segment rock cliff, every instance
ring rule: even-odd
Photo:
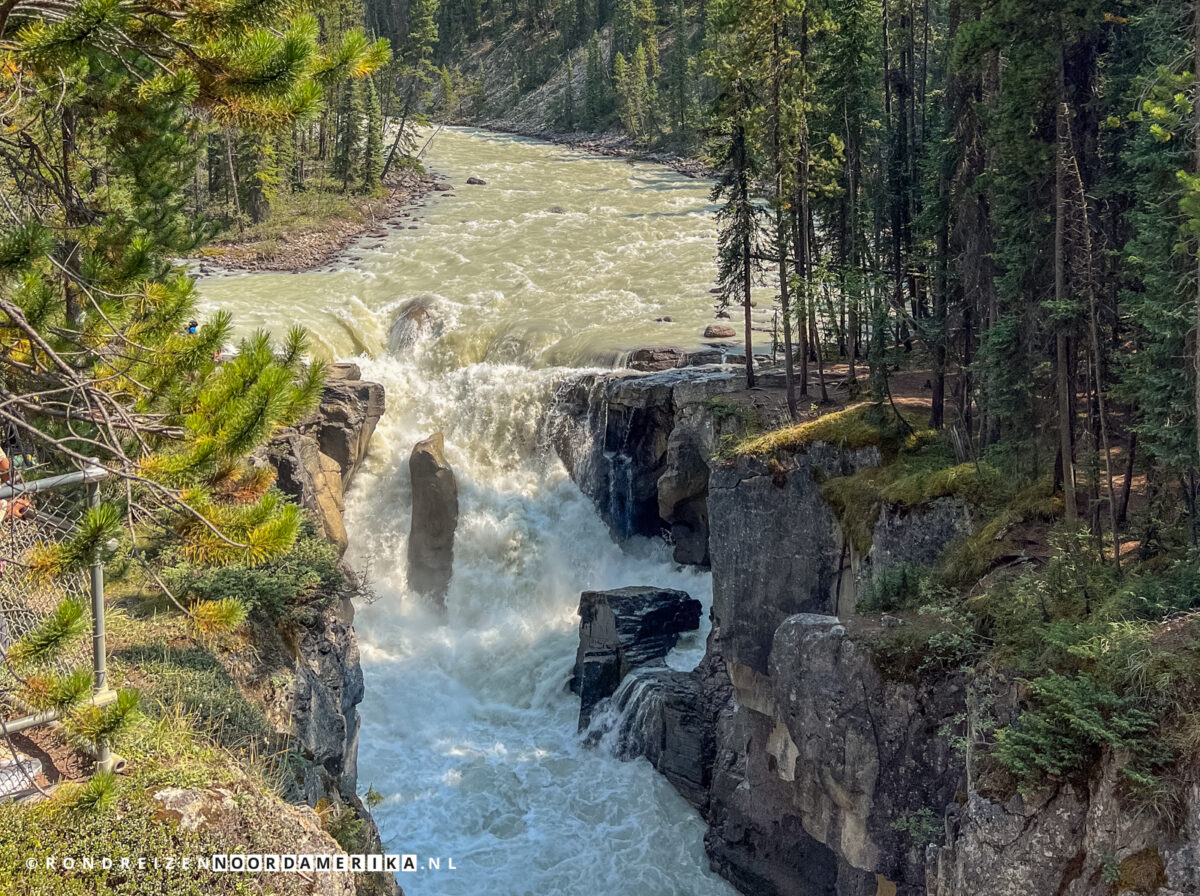
[[[676,562],[707,567],[709,560],[708,488],[711,460],[724,436],[740,431],[748,415],[776,423],[782,411],[767,391],[746,392],[744,375],[731,366],[706,365],[646,373],[629,370],[577,376],[562,384],[551,412],[551,441],[576,482],[594,503],[616,538],[666,535],[672,540]]]
[[[352,364],[334,364],[331,368],[319,405],[306,419],[279,432],[259,455],[276,470],[278,486],[314,515],[325,537],[344,551],[347,545],[347,536],[343,520],[343,494],[365,456],[370,439],[385,407],[384,389],[380,384],[362,381],[360,368]]]
[[[916,624],[856,611],[871,579],[897,564],[930,565],[953,542],[979,525],[963,502],[948,497],[917,507],[883,506],[871,525],[868,549],[860,555],[821,490],[822,482],[880,463],[878,448],[849,449],[819,442],[721,463],[711,459],[724,425],[722,403],[739,392],[731,375],[716,370],[680,377],[679,373],[602,375],[574,382],[559,399],[570,424],[559,434],[558,449],[618,537],[683,526],[678,507],[689,505],[713,572],[713,627],[704,661],[691,673],[654,666],[631,670],[611,699],[613,714],[605,741],[622,757],[646,756],[702,814],[709,825],[705,844],[714,869],[752,896],[1111,896],[1124,892],[1172,896],[1200,894],[1200,793],[1193,792],[1186,814],[1174,824],[1124,805],[1111,756],[1085,787],[1061,783],[1036,795],[1001,796],[968,779],[958,736],[966,707],[967,679],[957,670],[906,675],[877,652],[888,627]],[[676,560],[698,563],[699,552],[689,553],[676,538]]]
[[[360,720],[357,707],[365,694],[351,603],[343,598],[333,607],[319,612],[308,621],[256,626],[255,643],[264,667],[273,670],[260,694],[268,717],[299,759],[288,784],[288,797],[314,807],[320,804],[352,811],[365,821],[360,847],[366,852],[380,851],[380,839],[372,818],[357,796],[357,755]],[[365,456],[373,430],[384,409],[384,393],[381,385],[363,381],[356,365],[334,365],[317,409],[303,422],[278,434],[262,455],[277,470],[279,486],[312,512],[326,537],[345,550],[342,495]],[[390,873],[357,874],[357,892],[387,896],[401,892]]]

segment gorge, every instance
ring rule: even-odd
[[[881,510],[863,551],[818,486],[881,462],[877,446],[813,442],[760,456],[714,459],[751,417],[768,430],[786,419],[773,378],[751,393],[734,367],[677,368],[656,373],[614,370],[634,347],[669,345],[681,351],[648,355],[659,364],[736,359],[736,349],[705,347],[712,238],[705,185],[653,166],[589,157],[519,138],[454,128],[437,137],[429,160],[454,188],[428,200],[416,223],[322,273],[220,277],[203,281],[206,305],[233,311],[242,325],[281,329],[295,318],[309,327],[327,358],[354,357],[365,377],[385,386],[389,407],[346,502],[348,557],[378,595],[356,618],[366,686],[359,743],[358,783],[383,795],[373,814],[389,849],[452,859],[454,864],[403,881],[407,893],[733,893],[841,896],[1002,893],[1108,894],[1106,875],[1125,874],[1131,891],[1169,896],[1200,891],[1194,820],[1174,833],[1120,807],[1111,767],[1088,793],[1062,784],[1040,795],[998,802],[964,786],[963,754],[951,744],[961,726],[967,684],[957,671],[919,679],[880,663],[873,645],[895,618],[854,613],[877,570],[931,562],[980,522],[955,498]],[[702,623],[658,665],[630,673],[586,736],[576,733],[580,702],[566,690],[577,650],[579,593],[629,586],[677,589],[702,602]],[[459,518],[445,615],[410,593],[404,570],[411,499],[406,465],[413,446],[439,431],[458,482]],[[1016,692],[999,711],[1015,714]]]
[[[584,157],[546,144],[464,130],[446,130],[432,144],[429,163],[455,187],[429,198],[413,230],[395,231],[378,250],[351,249],[363,257],[328,272],[217,277],[201,282],[206,306],[232,311],[241,326],[280,330],[296,320],[309,327],[324,357],[357,360],[364,378],[384,385],[388,405],[367,458],[346,498],[348,557],[380,597],[355,616],[365,680],[358,768],[360,791],[372,785],[385,799],[373,812],[389,850],[453,858],[456,867],[404,878],[406,893],[552,893],[732,894],[729,884],[707,869],[701,821],[669,784],[643,763],[625,763],[584,747],[576,731],[578,700],[566,690],[577,643],[577,605],[580,591],[647,583],[684,590],[707,605],[711,588],[706,572],[674,566],[663,543],[645,538],[627,550],[617,545],[553,452],[546,413],[561,379],[579,366],[613,364],[625,348],[664,343],[696,349],[710,309],[712,227],[705,185],[655,166]],[[405,561],[409,524],[408,453],[434,431],[441,431],[457,479],[460,511],[445,620],[407,593]],[[416,297],[425,302],[430,320],[392,353],[387,340],[399,308]],[[680,645],[697,655],[700,633]],[[485,186],[466,185],[468,175],[488,181]]]

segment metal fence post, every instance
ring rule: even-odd
[[[93,691],[96,696],[105,691],[107,687],[105,615],[104,596],[104,577],[100,546],[97,546],[90,568],[93,633]],[[111,771],[113,764],[107,739],[103,739],[95,745],[97,751],[96,766],[99,771]],[[97,508],[100,503],[99,481],[92,480],[87,483],[88,507]]]

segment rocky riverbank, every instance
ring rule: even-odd
[[[606,742],[622,756],[647,758],[707,820],[706,848],[713,867],[748,896],[1022,896],[1113,896],[1116,892],[1182,896],[1200,891],[1200,793],[1190,788],[1185,811],[1172,817],[1138,810],[1120,784],[1117,756],[1105,754],[1086,783],[1052,781],[1035,790],[1018,789],[971,766],[972,713],[979,713],[977,672],[941,659],[948,646],[930,640],[929,622],[861,610],[860,604],[889,571],[931,563],[980,525],[965,501],[949,496],[915,505],[888,503],[873,510],[831,504],[824,484],[879,466],[885,446],[864,429],[830,424],[713,457],[723,438],[744,429],[744,419],[729,410],[739,391],[734,375],[715,369],[649,374],[626,372],[594,376],[562,392],[560,454],[618,538],[683,524],[673,509],[690,505],[687,538],[676,538],[676,560],[711,565],[713,580],[712,628],[705,657],[693,672],[681,672],[653,663],[623,669],[624,680],[603,682],[613,697],[587,709],[588,717],[608,711]],[[985,687],[996,724],[1011,724],[1027,694],[1019,682],[997,678]],[[595,649],[593,633],[581,628],[581,656]],[[591,616],[595,597],[581,603],[581,616]]]
[[[254,690],[276,732],[288,741],[297,759],[287,786],[290,798],[329,813],[349,812],[357,821],[357,842],[362,852],[380,852],[381,844],[375,822],[357,794],[358,708],[365,692],[351,601],[345,596],[307,621],[289,621],[276,626],[255,625],[253,638],[261,666],[249,678],[259,684]],[[343,553],[346,545],[342,495],[365,457],[373,431],[384,410],[385,396],[381,385],[363,380],[356,364],[333,365],[317,409],[302,422],[277,434],[259,456],[277,470],[277,485],[312,513],[323,533]],[[403,896],[392,874],[380,873],[355,875],[356,893],[374,896]],[[355,571],[346,568],[346,575],[355,582]]]
[[[697,159],[664,150],[655,150],[640,146],[626,134],[616,131],[601,133],[582,131],[559,131],[546,126],[510,118],[490,119],[462,122],[490,130],[543,140],[575,150],[592,154],[660,164],[691,178],[710,178],[716,176],[712,167]]]
[[[283,207],[275,209],[267,222],[236,233],[227,233],[209,243],[191,258],[201,275],[235,271],[270,271],[296,273],[320,269],[352,258],[356,247],[370,248],[391,234],[418,226],[424,197],[445,184],[435,173],[398,177],[379,197],[330,197],[327,208],[313,199],[314,209]]]

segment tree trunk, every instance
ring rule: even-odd
[[[227,130],[224,135],[226,161],[230,188],[238,221],[239,233],[243,230],[242,212],[238,190],[238,184],[233,159],[232,137]]]
[[[775,220],[781,307],[783,324],[786,398],[790,419],[795,421],[798,417],[794,378],[794,359],[791,332],[791,314],[789,302],[786,215],[784,204],[785,189],[782,126],[781,82],[783,77],[781,38],[782,15],[773,23],[772,142],[773,159],[775,171]],[[682,35],[677,35],[676,40],[682,40]]]
[[[1067,335],[1060,323],[1056,337],[1056,374],[1059,440],[1065,507],[1065,518],[1069,524],[1077,521],[1077,512],[1072,443],[1072,407]],[[1054,293],[1056,303],[1060,308],[1066,299],[1065,241],[1066,223],[1066,187],[1065,154],[1067,106],[1061,99],[1057,106],[1056,146],[1055,221],[1054,254],[1055,288]],[[1062,62],[1060,57],[1060,86],[1062,71]]]
[[[1200,251],[1197,256],[1198,291],[1196,309],[1196,332],[1193,344],[1193,362],[1196,370],[1197,378],[1195,393],[1197,437],[1197,448],[1200,452]],[[1195,85],[1194,113],[1200,117],[1200,0],[1195,0],[1193,12],[1194,44],[1194,63]],[[1194,164],[1196,173],[1200,176],[1200,128],[1194,128]]]

